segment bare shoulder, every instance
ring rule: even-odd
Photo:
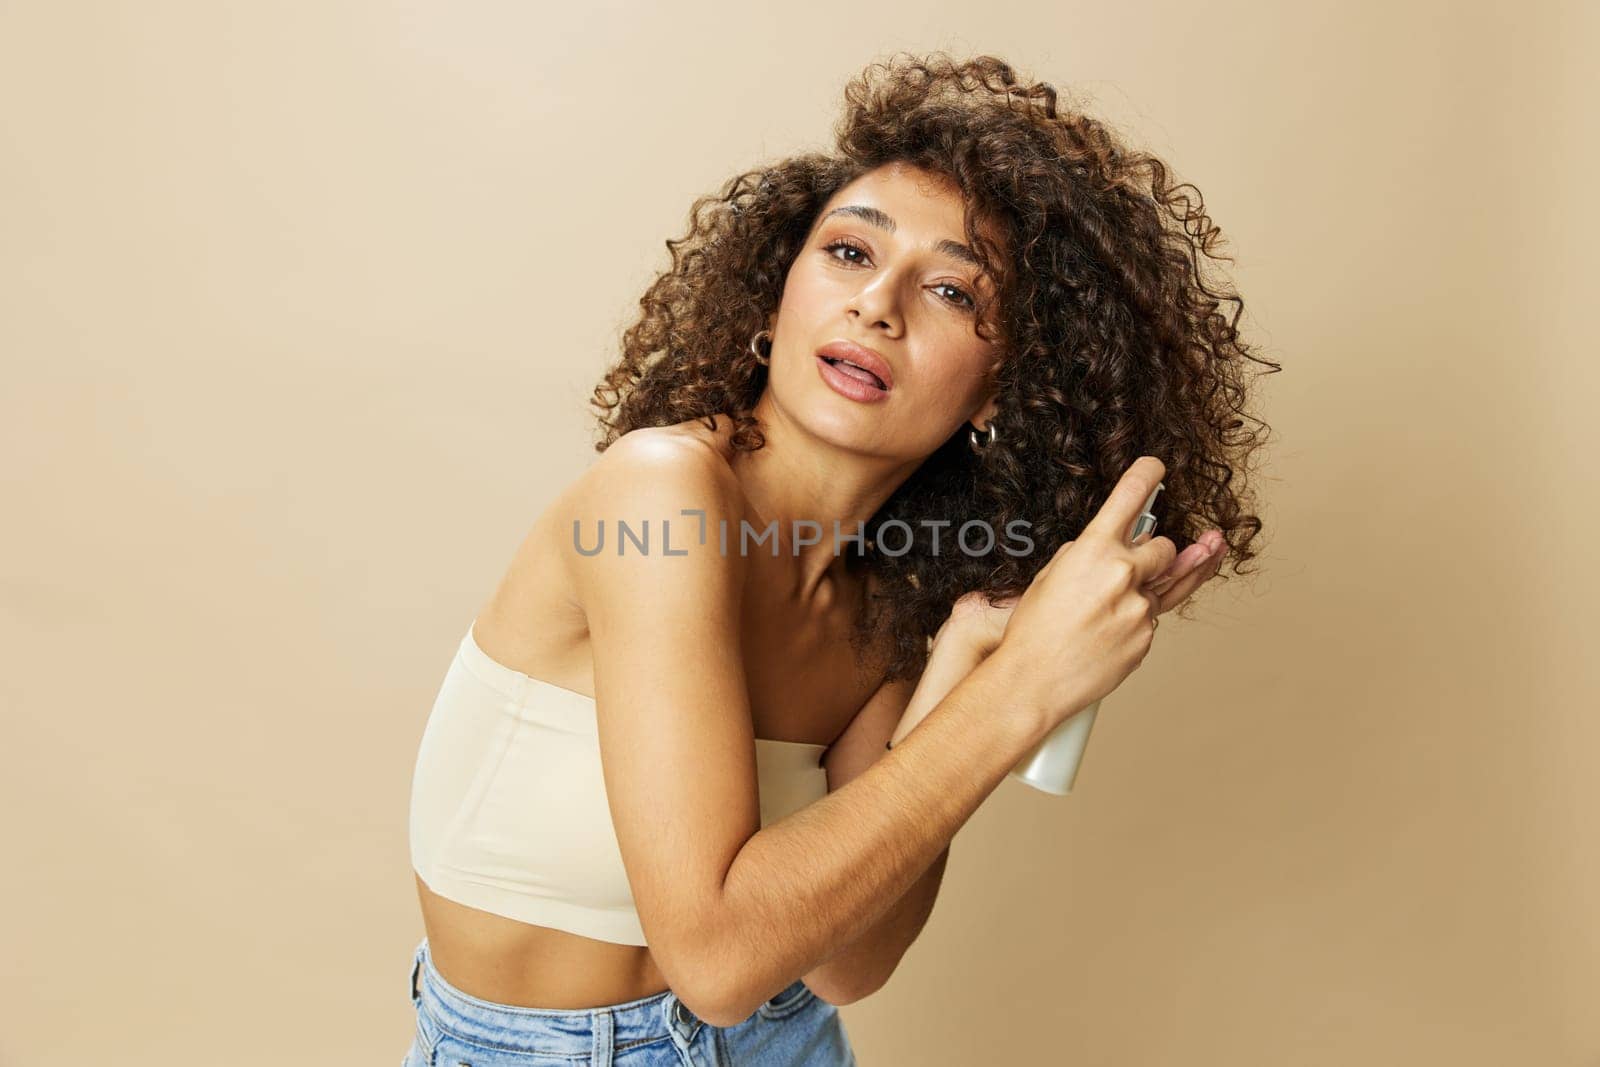
[[[670,556],[715,548],[718,543],[714,533],[720,520],[736,526],[745,506],[742,487],[712,435],[680,426],[641,428],[621,436],[553,501],[550,516],[574,549],[561,553],[578,585],[583,585],[579,572],[607,566],[625,550],[619,537],[628,537],[627,550],[641,550],[645,556],[662,556],[663,539],[670,529]]]
[[[652,481],[665,478],[675,489],[690,486],[738,497],[739,484],[715,436],[694,423],[672,426],[639,428],[621,436],[573,482],[563,497],[571,504],[611,501],[618,490],[647,489]]]

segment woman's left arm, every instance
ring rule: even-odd
[[[830,793],[839,789],[884,756],[890,737],[907,731],[896,729],[909,710],[921,709],[921,718],[984,658],[976,643],[945,637],[948,623],[936,640],[919,678],[883,683],[824,755]],[[875,993],[886,982],[925,925],[938,894],[949,853],[948,845],[910,888],[864,934],[803,976],[804,983],[823,999],[836,1005],[850,1003]]]

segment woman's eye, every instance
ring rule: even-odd
[[[956,296],[953,302],[969,308],[975,307],[975,302],[971,296],[964,290],[950,283],[939,283],[935,288],[952,291]]]
[[[845,249],[856,253],[864,259],[867,255],[866,250],[850,242],[842,240],[836,240],[824,246],[823,250],[835,259],[839,259],[842,257],[832,254],[839,249]],[[843,258],[846,263],[860,263],[859,259]]]

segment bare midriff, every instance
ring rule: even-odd
[[[624,1003],[662,993],[670,987],[655,962],[649,947],[606,942],[481,911],[434,894],[413,871],[432,962],[445,982],[469,995],[495,1003],[536,1008],[583,1009]]]

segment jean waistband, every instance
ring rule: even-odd
[[[682,1047],[688,1046],[703,1023],[669,990],[633,1001],[587,1009],[550,1009],[501,1004],[474,997],[450,985],[434,967],[425,936],[415,949],[410,992],[419,1010],[426,1010],[434,1023],[461,1039],[488,1047],[518,1051],[594,1057],[596,1062],[610,1062],[600,1054],[669,1037]]]

